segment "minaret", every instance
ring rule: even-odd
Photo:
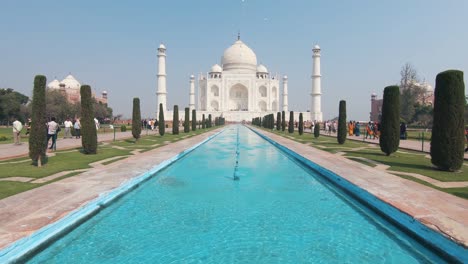
[[[190,77],[190,87],[189,100],[189,104],[190,112],[195,109],[195,77],[196,76],[192,75]]]
[[[284,74],[283,81],[283,110],[286,114],[288,111],[288,77],[285,75]]]
[[[321,57],[320,53],[321,49],[317,44],[313,48],[313,66],[312,81],[311,104],[311,121],[322,121],[321,102],[321,84],[320,61],[320,57]]]
[[[158,81],[157,93],[157,115],[156,117],[160,116],[159,115],[159,104],[163,104],[163,109],[166,113],[167,109],[167,101],[166,80],[166,47],[162,44],[161,43],[158,49],[158,73],[157,77]]]

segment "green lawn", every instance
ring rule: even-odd
[[[290,135],[287,131],[283,132],[274,130],[265,130],[294,140],[306,144],[310,144],[312,146],[331,153],[344,152],[346,157],[360,163],[373,167],[376,165],[372,162],[376,162],[390,166],[389,170],[394,171],[415,173],[429,177],[443,182],[464,181],[468,181],[468,164],[466,161],[460,172],[454,173],[436,170],[432,165],[430,159],[425,157],[428,154],[414,151],[402,150],[387,156],[381,151],[378,145],[363,142],[347,140],[343,145],[339,145],[335,136],[325,136],[321,135],[316,139],[312,134],[308,133],[301,136],[296,132]],[[426,185],[445,192],[468,199],[468,188],[438,188],[428,183],[413,177],[405,176],[396,173],[395,175],[421,183],[422,182]],[[357,156],[368,160],[355,159]],[[352,148],[362,148],[357,150]]]

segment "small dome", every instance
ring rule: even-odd
[[[222,59],[222,66],[224,71],[228,71],[233,70],[244,72],[256,72],[257,60],[255,53],[245,44],[241,40],[237,40],[235,43],[225,50]]]
[[[166,49],[166,47],[161,43],[159,47],[159,49]]]
[[[285,80],[289,79],[288,78],[287,75],[284,75],[283,78]]]
[[[317,49],[320,50],[320,49],[319,45],[314,45],[313,49]]]
[[[266,67],[263,65],[261,64],[257,66],[257,72],[260,73],[268,73],[268,71]]]
[[[60,82],[56,79],[53,80],[46,86],[50,89],[59,89],[60,87]]]
[[[212,72],[219,73],[223,71],[223,69],[217,64],[216,64],[211,67],[211,71],[209,72]]]
[[[194,75],[190,75],[190,79],[193,79],[191,80],[195,79],[195,76]]]
[[[64,88],[73,89],[80,89],[81,84],[70,74],[63,80],[62,80],[61,84],[62,84],[66,87]]]
[[[103,94],[107,94],[108,92],[104,90],[102,93]]]

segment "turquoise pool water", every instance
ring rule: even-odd
[[[29,260],[30,263],[284,263],[438,263],[443,261],[413,240],[362,206],[347,197],[309,170],[302,167],[276,148],[245,127],[231,126],[219,135],[162,171],[136,189],[124,196]],[[233,181],[234,172],[240,180]]]

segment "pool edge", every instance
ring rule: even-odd
[[[224,131],[226,126],[219,131],[188,148],[152,167],[149,170],[121,183],[118,187],[98,195],[98,197],[89,201],[68,213],[63,217],[54,222],[47,225],[35,231],[29,235],[13,242],[0,251],[0,263],[22,263],[42,249],[46,245],[56,240],[74,228],[81,224],[107,206],[120,198],[127,193],[138,187],[142,183],[150,179],[155,174],[188,154],[194,150],[212,139]]]
[[[319,173],[325,179],[341,189],[354,198],[399,227],[411,233],[411,235],[421,242],[436,250],[449,261],[455,261],[461,263],[468,263],[467,248],[446,236],[443,232],[439,232],[422,223],[417,219],[405,212],[382,200],[378,197],[372,194],[366,190],[354,184],[348,180],[329,170],[317,164],[296,152],[284,146],[253,128],[249,126],[245,126],[249,129],[305,166]]]

